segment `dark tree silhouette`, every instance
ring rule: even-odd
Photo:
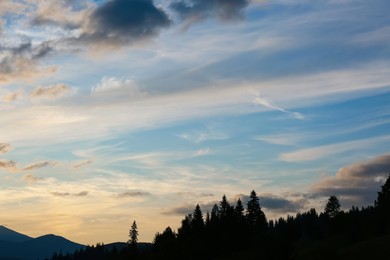
[[[243,221],[244,217],[244,207],[240,198],[237,201],[235,208],[234,207],[236,217],[239,222]]]
[[[377,200],[375,202],[375,206],[379,208],[380,210],[389,211],[390,209],[390,173],[384,185],[381,186],[381,190],[378,194]]]
[[[389,176],[386,181],[381,187],[381,191],[378,192],[378,196],[376,200],[375,201],[375,207],[377,208],[379,216],[379,224],[378,228],[380,234],[384,234],[390,232],[390,173]]]
[[[261,209],[258,196],[254,190],[250,193],[250,199],[247,203],[247,211],[246,218],[249,225],[256,228],[265,228],[267,225],[267,221],[264,213]]]
[[[330,196],[326,205],[324,208],[324,212],[328,217],[332,219],[336,217],[340,212],[340,208],[341,206],[338,199],[335,195],[331,195],[333,196]]]
[[[220,218],[225,218],[230,207],[230,205],[225,195],[223,195],[222,200],[220,202],[219,210],[219,214]]]
[[[193,217],[191,223],[191,227],[195,230],[199,232],[203,230],[205,225],[202,212],[200,208],[199,204],[197,204],[193,213]]]
[[[134,221],[129,232],[129,236],[130,240],[129,238],[128,243],[131,247],[137,247],[138,239],[138,230],[137,226],[136,221]]]

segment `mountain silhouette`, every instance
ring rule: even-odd
[[[30,237],[7,228],[3,226],[0,226],[0,260],[12,259],[15,260],[42,260],[46,258],[51,258],[54,252],[58,253],[61,252],[64,254],[69,253],[73,253],[75,250],[86,247],[85,246],[71,241],[65,238],[51,234],[42,236],[35,238]]]
[[[17,232],[7,228],[4,226],[0,226],[0,241],[2,241],[14,243],[18,243],[25,242],[32,239],[34,239],[28,236]]]

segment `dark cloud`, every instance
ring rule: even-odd
[[[181,0],[179,1],[173,2],[170,6],[172,10],[173,10],[178,14],[180,18],[186,21],[190,24],[203,19],[212,18],[216,17],[218,19],[222,21],[228,21],[235,20],[239,19],[243,17],[243,9],[249,4],[249,0]]]
[[[340,169],[334,177],[327,177],[312,186],[310,195],[312,198],[323,197],[328,197],[332,195],[339,196],[342,204],[347,207],[353,205],[358,206],[372,204],[376,198],[378,191],[390,172],[390,154],[379,156],[368,161],[360,163],[355,163]]]
[[[44,161],[40,162],[39,162],[31,164],[27,166],[22,169],[24,171],[28,171],[37,169],[49,166],[52,166],[56,164],[56,162]]]
[[[118,197],[122,197],[120,198],[129,197],[139,197],[148,196],[152,195],[148,192],[140,191],[126,191],[128,192],[121,193],[116,196]]]
[[[172,208],[163,212],[162,213],[162,214],[167,215],[179,215],[183,216],[189,214],[191,214],[194,210],[196,205],[194,204],[185,204],[178,207]],[[213,201],[211,202],[200,204],[199,205],[201,209],[204,214],[207,212],[211,212],[212,209],[214,205],[220,203],[217,201]]]
[[[6,143],[0,143],[0,154],[3,154],[8,152],[12,148],[10,144]]]
[[[75,42],[84,43],[94,46],[104,47],[105,46],[118,46],[135,42],[153,37],[159,34],[160,30],[170,26],[171,22],[166,13],[155,5],[152,0],[111,0],[103,4],[95,9],[88,18],[86,25],[81,35],[71,40]]]
[[[308,203],[308,200],[304,198],[300,198],[294,199],[295,200],[285,198],[271,194],[260,194],[262,195],[258,195],[259,199],[260,206],[265,209],[275,212],[282,213],[298,212],[305,208],[305,207]],[[240,198],[244,204],[245,205],[249,200],[249,196],[245,195],[239,195]]]

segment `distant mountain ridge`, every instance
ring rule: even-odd
[[[6,227],[1,225],[0,228],[0,240],[3,241],[15,243],[19,243],[28,241],[29,240],[33,239],[33,238],[23,234],[17,232],[7,228]]]
[[[67,252],[72,253],[76,250],[86,246],[70,241],[65,238],[51,234],[42,236],[35,238],[30,237],[7,228],[3,226],[0,226],[0,260],[42,260],[46,258],[51,258],[54,252],[61,252],[65,255]]]

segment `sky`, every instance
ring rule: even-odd
[[[268,220],[316,208],[320,213],[330,195],[337,195],[343,208],[372,205],[380,188],[390,171],[390,2],[386,0],[119,0],[14,0],[0,0],[0,224],[30,236],[38,236],[53,233],[83,244],[107,243],[128,240],[128,232],[132,222],[137,221],[141,241],[152,241],[156,232],[162,232],[168,225],[177,230],[182,218],[199,204],[205,214],[225,193],[232,205],[239,198],[246,199],[251,190],[255,190]]]

